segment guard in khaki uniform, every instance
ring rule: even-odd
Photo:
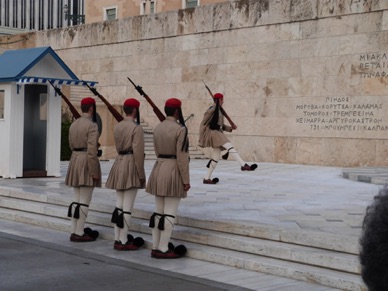
[[[114,127],[114,136],[116,148],[118,154],[113,164],[106,183],[106,188],[116,189],[116,207],[112,216],[112,222],[115,224],[114,229],[115,236],[114,249],[126,251],[129,250],[136,250],[144,244],[144,240],[139,237],[134,239],[132,235],[128,234],[129,224],[134,204],[138,189],[144,189],[146,180],[144,166],[144,133],[140,123],[139,101],[131,98],[124,101],[123,108],[126,117]]]
[[[253,171],[257,168],[256,164],[249,165],[244,162],[233,146],[223,132],[224,131],[230,132],[238,127],[233,128],[224,124],[224,117],[220,109],[223,104],[223,95],[217,92],[214,96],[214,104],[205,112],[203,120],[201,121],[199,133],[199,147],[212,147],[211,159],[207,165],[208,171],[206,176],[203,180],[203,184],[215,184],[219,182],[218,178],[211,179],[211,176],[221,156],[221,150],[227,150],[226,154],[222,156],[223,159],[227,159],[229,154],[240,164],[242,171]]]
[[[188,149],[189,145],[187,134],[187,129],[185,125],[181,109],[181,100],[172,98],[166,101],[165,106],[166,119],[155,127],[153,132],[154,140],[154,148],[157,158],[148,181],[146,192],[155,195],[155,200],[156,204],[155,211],[151,217],[149,225],[152,229],[153,247],[151,253],[151,257],[161,259],[170,259],[182,257],[186,252],[186,248],[183,244],[175,247],[169,242],[173,229],[178,208],[181,198],[187,197],[187,192],[190,188],[189,165],[189,153]]]
[[[69,207],[68,216],[71,217],[71,233],[70,240],[76,242],[87,242],[96,240],[99,234],[98,232],[89,228],[84,228],[85,223],[88,213],[89,204],[90,204],[94,187],[101,187],[101,173],[100,164],[97,156],[98,150],[98,141],[99,135],[96,120],[96,104],[93,98],[88,97],[81,100],[81,106],[82,116],[74,121],[70,127],[69,132],[69,143],[72,153],[69,163],[66,177],[65,184],[74,188],[74,200]]]

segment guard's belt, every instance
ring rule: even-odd
[[[83,151],[87,151],[87,148],[74,148],[73,151],[79,152]]]
[[[133,150],[128,150],[126,151],[119,151],[118,154],[120,155],[124,155],[133,154]]]
[[[158,155],[158,158],[167,159],[176,159],[177,158],[176,155],[167,155],[162,154]]]

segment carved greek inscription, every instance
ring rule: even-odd
[[[368,54],[361,54],[359,58],[359,62],[358,71],[362,78],[369,78],[388,77],[388,57],[387,53],[372,53]]]
[[[383,117],[383,103],[351,103],[351,97],[327,97],[324,103],[320,104],[304,104],[296,105],[296,111],[300,113],[300,116],[296,118],[296,123],[307,125],[311,130],[324,131],[388,131],[388,126]]]

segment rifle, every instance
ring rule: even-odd
[[[57,94],[60,95],[69,107],[70,110],[73,115],[74,118],[77,119],[81,117],[81,116],[77,110],[69,100],[62,92],[59,88],[54,85],[50,79],[48,81],[54,89]]]
[[[144,97],[151,106],[152,107],[154,112],[160,121],[161,122],[165,120],[165,116],[163,114],[159,109],[152,101],[150,97],[144,92],[141,86],[135,84],[129,77],[127,77],[128,79],[133,85],[140,95]]]
[[[123,120],[124,118],[107,100],[94,88],[90,87],[84,80],[83,83],[83,84],[87,86],[90,91],[96,96],[97,96],[104,102],[108,109],[112,114],[117,121],[119,122]]]
[[[233,122],[229,116],[221,106],[220,105],[220,110],[221,112],[226,118],[230,124],[232,128],[236,128],[236,126],[234,122]],[[213,93],[212,93],[210,89],[206,84],[204,81],[203,82],[211,97],[214,99]]]

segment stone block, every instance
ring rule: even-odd
[[[195,32],[208,32],[212,31],[214,14],[212,7],[208,6],[200,6],[196,8],[194,13],[192,17],[193,17],[194,21],[194,28]]]
[[[283,22],[291,22],[291,12],[289,8],[291,5],[292,0],[287,0],[283,1],[270,1],[269,4],[268,20],[269,24],[271,24]]]
[[[253,26],[263,24],[268,21],[269,9],[268,11],[269,5],[269,0],[263,1],[236,1],[231,3],[231,27],[236,28],[240,27]]]
[[[195,18],[193,17],[195,9],[194,8],[190,8],[190,9],[179,10],[178,15],[178,29],[178,34],[182,34],[181,35],[193,33],[195,32],[195,27],[194,22],[195,24]]]
[[[328,1],[323,1],[318,3],[318,13],[319,17],[329,17],[335,15],[335,0],[326,0]]]
[[[381,30],[388,30],[388,11],[383,11],[382,20],[381,26]]]
[[[318,14],[318,2],[314,1],[306,0],[293,0],[292,2],[291,0],[290,12],[291,20],[294,21],[298,21],[317,18]]]

